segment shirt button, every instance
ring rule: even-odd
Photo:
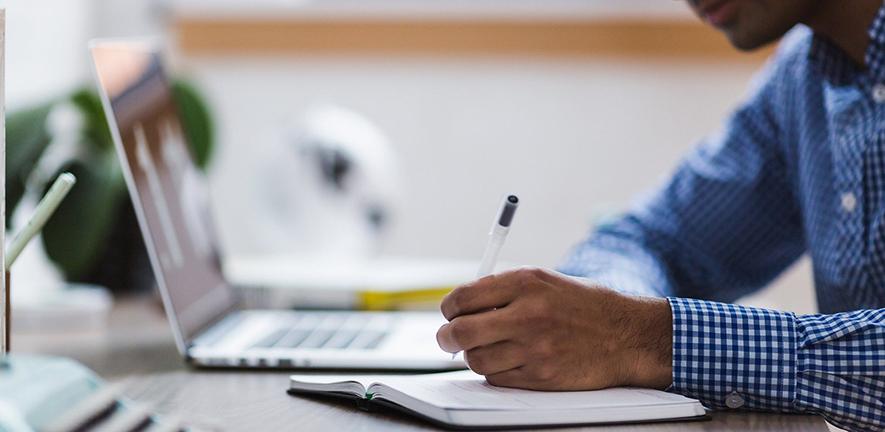
[[[844,211],[849,212],[853,212],[856,207],[857,203],[856,196],[852,193],[848,192],[841,195],[841,205]]]
[[[725,399],[725,403],[728,408],[735,409],[742,407],[745,403],[744,399],[738,392],[734,391],[727,395]]]
[[[873,87],[872,92],[873,99],[877,103],[881,103],[885,102],[885,84],[878,84]]]

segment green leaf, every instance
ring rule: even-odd
[[[83,116],[84,122],[84,126],[82,132],[81,131],[83,143],[92,147],[95,151],[104,152],[114,152],[114,146],[101,101],[96,93],[85,88],[75,92],[71,97],[70,100],[80,111]]]
[[[214,138],[214,129],[210,113],[200,94],[192,85],[180,80],[174,80],[172,84],[172,92],[178,108],[178,113],[182,120],[182,124],[195,164],[202,169],[206,168],[213,150]]]
[[[6,197],[7,209],[5,225],[9,227],[13,212],[24,194],[26,181],[37,162],[49,144],[51,139],[46,128],[46,120],[53,104],[46,104],[40,106],[10,113],[7,117],[6,130],[7,143],[6,152]]]
[[[103,160],[96,158],[90,164],[79,161],[72,161],[62,169],[72,172],[77,178],[77,182],[44,228],[42,238],[48,255],[61,269],[67,280],[78,280],[95,267],[97,259],[107,247],[106,241],[122,207],[123,200],[127,198],[125,192],[125,187],[120,171],[115,168],[116,160],[112,153]]]

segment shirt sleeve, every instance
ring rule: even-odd
[[[759,84],[747,100],[731,115],[719,132],[709,137],[683,159],[671,177],[656,191],[637,203],[622,217],[599,228],[573,250],[559,270],[569,275],[588,278],[615,289],[638,294],[700,298],[722,301],[732,301],[767,284],[799,257],[805,250],[800,211],[794,195],[780,134],[784,115],[776,106],[785,85],[781,66],[772,64],[756,78]]]
[[[741,409],[820,414],[833,424],[849,430],[878,431],[885,429],[885,309],[866,310],[828,315],[803,315],[715,302],[670,297],[673,319],[673,383],[670,390],[700,400],[707,406],[718,409]]]

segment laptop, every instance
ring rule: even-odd
[[[384,312],[268,310],[247,309],[223,275],[220,254],[210,212],[207,186],[202,174],[193,163],[164,69],[160,51],[153,43],[141,41],[93,41],[90,46],[99,92],[156,279],[179,351],[190,364],[203,367],[296,368],[443,370],[465,368],[463,361],[443,352],[436,344],[435,333],[445,319],[437,312]]]

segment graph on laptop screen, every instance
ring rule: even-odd
[[[181,333],[188,340],[203,326],[234,306],[233,294],[222,278],[214,228],[209,213],[210,207],[206,183],[202,174],[193,163],[160,56],[149,44],[119,43],[108,42],[94,45],[92,51],[96,71],[103,95],[113,114],[111,131],[120,134],[115,139],[121,160],[157,280],[168,306],[174,309]]]

